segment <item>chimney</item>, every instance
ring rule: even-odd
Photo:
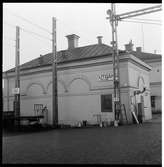
[[[136,47],[136,51],[138,52],[142,52],[142,48],[140,47]]]
[[[102,38],[104,37],[100,36],[97,36],[98,42],[98,44],[102,44]]]
[[[133,47],[132,40],[128,43],[130,44],[125,44],[125,50],[129,52],[132,51],[133,51]]]
[[[77,47],[78,47],[78,40],[80,37],[75,34],[70,34],[72,35],[68,35],[66,36],[68,40],[68,49],[73,49]]]
[[[42,65],[44,62],[43,57],[44,56],[40,54],[39,60],[39,64]]]

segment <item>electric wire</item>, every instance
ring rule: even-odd
[[[33,34],[40,37],[48,40],[51,41],[51,39],[49,38],[34,32],[23,28],[21,27],[19,28],[25,32],[32,34]],[[10,27],[15,29],[16,25],[11,24],[6,22],[3,23],[7,25],[9,26],[10,26]]]
[[[150,24],[159,25],[163,25],[159,23],[155,23],[145,22],[133,21],[126,20],[120,20],[123,22],[128,22],[137,23]]]
[[[46,39],[47,40],[52,41],[52,40],[44,36],[31,31],[25,29],[20,27],[20,28],[22,31],[23,32],[30,33],[30,37],[31,36],[36,39],[39,40],[42,38]],[[3,23],[7,25],[11,28],[14,29],[17,28],[15,27],[17,26],[9,23],[5,22]],[[14,40],[5,36],[4,35],[4,39],[7,39],[11,41],[11,39],[14,43],[16,40]],[[5,43],[7,42],[5,40],[4,42],[6,46],[6,44],[11,45],[11,44],[12,43],[8,44],[10,42]],[[45,43],[44,46],[45,47],[47,43]],[[21,49],[19,50],[23,52]],[[15,47],[14,44],[13,47]],[[42,42],[41,45],[43,42],[42,40]],[[38,37],[39,35],[39,39]]]
[[[79,28],[76,28],[72,26],[71,25],[66,23],[63,21],[59,20],[59,24],[61,21],[61,25],[64,30],[68,30],[68,28],[71,32],[73,30],[75,32],[79,32]],[[85,36],[87,35],[82,32],[83,34],[82,33],[84,40],[85,38],[88,42],[88,36]]]
[[[15,13],[10,11],[7,9],[6,10],[14,16],[21,19],[22,20],[27,22],[30,23],[30,24],[35,26],[50,34],[52,33],[50,32],[49,31],[49,30],[35,23],[34,23],[26,18],[23,17]]]
[[[152,21],[161,22],[161,20],[151,19],[146,19],[134,18],[126,18],[129,19],[142,21]]]
[[[19,28],[25,32],[32,34],[33,34],[42,38],[47,39],[47,40],[52,41],[50,38],[44,36],[29,30],[25,29],[21,27]]]
[[[36,37],[36,36],[40,37],[41,38],[43,38],[47,40],[51,41],[53,40],[49,38],[34,32],[21,27],[20,28],[22,31],[23,32],[29,33],[32,37],[34,37],[36,38],[34,39],[39,39],[37,38]],[[17,28],[15,27],[17,26],[9,23],[8,24],[5,20],[4,24],[8,26],[13,29]],[[5,36],[4,35],[4,39],[7,39],[11,41],[12,40],[13,41],[17,41],[15,40],[14,40]],[[8,42],[6,44],[6,40],[5,43],[5,44],[9,45],[10,47],[12,43]],[[23,52],[22,48],[21,50],[20,48],[20,52]],[[15,45],[12,45],[13,48],[15,48]]]
[[[3,39],[6,39],[11,41],[15,41],[15,39],[5,36],[3,36]]]
[[[7,25],[12,28],[16,28],[16,25],[11,24],[6,22],[3,23],[6,25]]]
[[[9,46],[8,45],[15,48],[15,45],[13,43],[9,42],[5,42],[7,41],[3,42],[6,43],[4,44],[3,45],[4,48],[6,44],[7,46]],[[10,48],[6,48],[8,49]],[[4,49],[3,48],[3,50],[4,50]]]
[[[143,24],[141,24],[142,37],[143,49],[144,51],[144,33]]]

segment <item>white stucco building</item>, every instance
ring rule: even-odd
[[[97,44],[80,47],[78,45],[78,36],[74,34],[67,36],[68,40],[68,49],[57,52],[58,62],[58,116],[59,124],[75,124],[80,121],[86,120],[91,124],[95,124],[97,121],[95,115],[97,114],[101,114],[103,119],[110,122],[114,120],[113,101],[113,80],[112,53],[112,49],[110,46],[103,44],[100,37]],[[50,53],[43,56],[41,56],[31,61],[21,65],[20,80],[21,104],[20,108],[22,116],[27,116],[34,115],[34,104],[42,104],[48,106],[48,124],[52,124],[52,70],[52,54]],[[121,97],[121,102],[125,105],[127,113],[128,121],[132,123],[132,115],[130,110],[130,106],[135,90],[142,90],[144,86],[146,90],[143,95],[144,101],[144,119],[147,120],[152,118],[152,114],[150,100],[150,75],[151,67],[132,53],[124,51],[120,51],[120,75]],[[12,90],[15,86],[15,73],[14,69],[12,69],[3,73],[4,84],[3,105],[3,111],[9,111],[13,110],[14,95],[12,94]]]
[[[151,102],[152,112],[154,113],[163,111],[162,110],[162,105],[161,101],[162,97],[162,55],[158,54],[147,53],[143,52],[141,47],[137,47],[135,52],[133,49],[133,47],[131,47],[130,50],[131,50],[130,53],[132,53],[132,54],[146,63],[151,66],[152,70],[150,72],[150,82],[151,98]]]

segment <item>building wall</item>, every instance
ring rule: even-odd
[[[98,66],[90,68],[91,67],[85,68],[81,68],[59,71],[58,74],[58,92],[59,98],[58,96],[59,106],[59,122],[64,123],[74,123],[83,120],[87,120],[94,123],[96,120],[95,114],[101,113],[100,96],[101,93],[107,93],[106,90],[107,87],[112,86],[112,81],[108,82],[100,81],[99,78],[100,74],[106,75],[109,71],[111,74],[112,70],[106,70],[110,67],[107,65],[102,66]],[[42,104],[47,105],[49,112],[49,117],[48,119],[52,124],[52,73],[51,72],[45,72],[47,73],[35,74],[27,76],[21,76],[21,90],[22,94],[21,99],[21,116],[30,115],[34,115],[34,104]],[[12,104],[14,99],[11,91],[14,86],[14,79],[9,79],[10,84],[11,82],[9,92],[10,90],[10,103]],[[113,117],[113,113],[107,113],[104,115],[111,115],[108,117]],[[13,105],[9,105],[10,110],[13,110]],[[6,107],[7,102],[6,96],[4,103]],[[107,91],[112,94],[112,90]],[[105,88],[105,91],[102,90]],[[6,110],[6,108],[3,109]]]
[[[131,63],[129,63],[129,69],[128,67],[129,71],[128,70],[129,74],[129,82],[130,88],[131,88],[129,92],[130,94],[130,98],[132,98],[132,96],[135,100],[135,104],[137,103],[136,100],[136,96],[134,96],[134,92],[135,90],[139,90],[142,91],[145,86],[146,88],[146,90],[142,95],[144,99],[144,119],[147,120],[152,118],[151,106],[150,101],[150,86],[149,71],[144,70],[135,65]],[[131,100],[132,99],[128,100],[131,101]],[[137,105],[136,106],[137,108]]]
[[[152,67],[152,71],[150,73],[150,82],[151,96],[155,96],[155,106],[153,109],[152,107],[153,113],[156,112],[162,111],[162,107],[161,103],[162,97],[161,99],[162,93],[161,83],[162,81],[162,66],[161,61],[156,61],[154,62],[148,62],[148,64]]]
[[[155,96],[155,107],[152,107],[152,112],[154,113],[163,111],[162,110],[162,100],[161,95],[162,97],[162,92],[161,83],[152,83],[150,84],[151,90],[151,96]]]
[[[157,82],[161,82],[162,80],[162,70],[161,61],[159,62],[160,61],[156,62],[151,62],[147,63],[152,67],[152,69],[150,73],[150,79],[151,83]]]
[[[59,69],[58,74],[58,101],[59,119],[59,123],[74,124],[80,121],[85,120],[91,123],[97,123],[95,114],[101,114],[103,118],[102,119],[109,121],[114,120],[114,112],[109,112],[101,113],[101,94],[113,94],[112,67],[112,61],[107,61],[104,63],[99,63],[95,65],[87,65],[82,67],[79,65],[83,63],[76,64],[76,68],[71,68]],[[21,116],[30,115],[34,115],[34,104],[42,104],[48,106],[48,123],[52,124],[52,73],[45,70],[44,72],[25,75],[20,77],[21,83]],[[141,74],[145,79],[145,83],[149,86],[148,75],[149,75],[144,68],[142,69],[136,65],[130,62],[126,61],[122,61],[120,64],[120,69],[121,101],[125,105],[129,122],[132,122],[130,107],[130,93],[131,87],[137,89],[138,78]],[[12,104],[14,99],[11,90],[14,86],[14,81],[11,77],[9,80],[10,102],[9,109],[13,110]],[[7,102],[7,95],[5,95],[4,99],[5,107]],[[6,110],[6,108],[3,109]],[[148,117],[151,118],[151,116]]]

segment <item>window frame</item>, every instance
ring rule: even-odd
[[[151,96],[151,107],[154,108],[155,108],[155,97],[157,96]]]
[[[113,98],[112,94],[102,94],[101,97],[101,113],[112,113],[113,111]],[[108,104],[104,101],[106,100],[110,100],[108,99],[112,100],[110,102],[110,104]],[[108,106],[109,105],[111,106]]]

